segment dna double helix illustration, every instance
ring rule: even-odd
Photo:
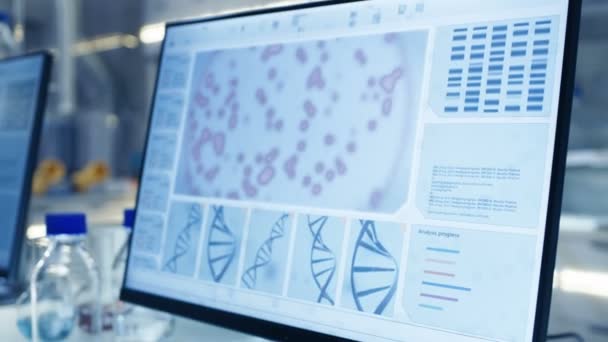
[[[331,305],[334,305],[334,301],[328,292],[328,288],[332,281],[336,270],[336,258],[333,252],[324,242],[322,238],[322,231],[329,218],[325,215],[311,221],[311,216],[307,216],[307,221],[308,227],[313,237],[313,241],[311,251],[311,256],[310,260],[311,272],[315,283],[320,292],[317,298],[317,303],[327,302]]]
[[[285,227],[288,221],[289,215],[287,214],[282,214],[278,220],[276,220],[272,226],[269,238],[265,240],[256,253],[253,265],[246,270],[242,276],[242,280],[246,287],[253,290],[256,286],[258,269],[267,266],[272,260],[272,254],[274,241],[283,237],[285,233]]]
[[[197,204],[192,204],[190,207],[186,224],[178,234],[174,244],[173,251],[170,257],[168,257],[163,268],[163,270],[175,273],[177,272],[177,264],[178,260],[187,254],[190,250],[192,242],[191,236],[192,230],[198,229],[200,227],[202,218],[201,207]]]
[[[233,261],[236,253],[236,238],[230,228],[226,223],[224,215],[224,206],[212,206],[213,215],[207,241],[207,260],[212,277],[215,282],[220,282]]]
[[[389,303],[395,294],[399,272],[396,260],[383,245],[378,236],[376,229],[375,222],[370,220],[361,220],[361,230],[357,239],[352,259],[351,270],[351,284],[353,297],[358,310],[366,312],[372,312],[379,315],[383,313]]]

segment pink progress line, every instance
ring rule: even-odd
[[[444,264],[452,265],[456,263],[455,262],[447,260],[439,259],[428,258],[424,260],[427,262],[428,262]]]
[[[420,296],[430,298],[442,300],[454,302],[458,302],[458,300],[457,298],[447,297],[436,295],[424,293],[421,293]]]
[[[441,272],[429,270],[424,270],[424,273],[427,274],[442,276],[450,277],[454,277],[455,275],[451,273]]]

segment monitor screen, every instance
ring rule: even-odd
[[[461,341],[498,340],[531,341],[534,330],[549,199],[569,4],[567,0],[419,0],[356,2],[278,10],[168,25],[163,47],[150,124],[125,289],[206,310],[211,309],[309,331],[360,340]]]
[[[23,234],[29,196],[34,156],[39,134],[43,99],[46,94],[46,79],[48,56],[44,54],[33,54],[0,61],[0,147],[0,204],[0,269],[3,273],[8,271],[15,257],[15,252],[22,240],[18,235]]]

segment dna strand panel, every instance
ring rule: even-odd
[[[400,271],[399,264],[404,239],[402,226],[396,223],[380,222],[369,220],[353,221],[351,232],[348,263],[345,275],[342,297],[342,305],[349,308],[364,312],[387,316],[392,316],[394,303]]]
[[[175,202],[172,205],[167,226],[167,235],[164,252],[163,271],[182,275],[191,276],[194,274],[198,244],[203,217],[203,211],[201,205],[197,203]]]
[[[246,214],[246,210],[238,208],[228,207],[221,205],[212,205],[209,209],[208,218],[204,235],[203,248],[201,255],[201,261],[200,278],[207,281],[224,284],[235,285],[237,277],[237,270],[241,247],[243,229],[245,224]]]
[[[268,211],[255,210],[252,214],[249,226],[249,233],[247,241],[247,248],[245,256],[245,267],[241,279],[241,287],[280,295],[282,292],[287,264],[291,225],[291,216],[287,213]]]
[[[295,232],[295,241],[288,293],[290,297],[328,305],[335,305],[337,284],[344,237],[345,219],[336,217],[309,215],[300,215]]]

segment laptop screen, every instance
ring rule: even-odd
[[[29,186],[33,168],[33,148],[37,148],[33,142],[39,140],[33,136],[39,134],[40,117],[41,105],[41,96],[46,93],[41,89],[47,86],[42,84],[45,73],[46,54],[35,54],[0,61],[0,147],[0,203],[0,270],[6,271],[10,267],[15,250],[22,241],[17,235],[24,231],[25,219],[30,190]]]

